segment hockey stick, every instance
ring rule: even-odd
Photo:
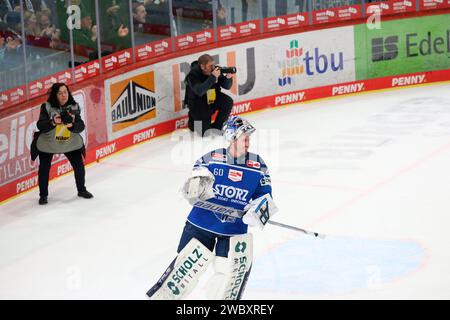
[[[269,219],[268,223],[273,225],[285,228],[296,231],[299,231],[309,235],[323,239],[325,238],[325,236],[324,234],[320,234],[316,232],[313,232],[309,231],[293,226],[270,220]]]
[[[163,274],[154,286],[147,291],[147,296],[151,298],[162,286],[165,281],[168,277],[173,269],[176,261],[176,257],[170,264]]]
[[[212,211],[216,213],[238,218],[242,218],[245,213],[244,211],[225,206],[220,205],[206,201],[198,200],[192,204],[193,206],[204,209]],[[309,231],[293,226],[285,224],[271,220],[268,220],[267,224],[268,223],[272,225],[281,227],[296,231],[302,232],[302,233],[323,239],[325,238],[325,235],[314,232]]]

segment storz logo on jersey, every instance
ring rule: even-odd
[[[247,197],[249,192],[248,190],[238,188],[230,186],[223,185],[217,184],[214,188],[214,193],[218,196],[224,196],[230,199],[234,199],[243,201],[247,201]]]
[[[239,182],[242,181],[243,175],[243,171],[236,170],[232,169],[229,169],[228,177],[231,181],[235,182]]]
[[[250,160],[246,160],[248,161],[246,163],[248,167],[255,168],[259,169],[261,166],[259,162]]]

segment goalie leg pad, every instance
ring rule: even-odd
[[[191,291],[195,288],[202,274],[206,271],[209,264],[214,258],[214,254],[199,241],[197,239],[193,238],[180,252],[176,258],[158,281],[146,294],[153,300],[179,300],[189,295]]]
[[[252,261],[252,234],[246,234],[244,235],[234,236],[230,238],[230,249],[227,258],[221,257],[216,257],[214,262],[215,272],[209,281],[208,284],[207,298],[217,300],[237,300],[241,298],[247,280],[251,269]]]
[[[225,257],[216,256],[214,262],[214,272],[213,276],[209,279],[207,287],[207,291],[206,295],[208,299],[213,300],[220,300],[224,299],[224,293],[228,284],[229,280],[231,277],[231,264],[229,259]]]

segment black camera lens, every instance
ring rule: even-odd
[[[221,74],[233,74],[237,72],[237,71],[236,67],[232,66],[233,67],[219,67],[221,72]]]
[[[69,113],[69,112],[65,110],[60,113],[61,120],[63,124],[68,124],[73,122],[73,118]]]

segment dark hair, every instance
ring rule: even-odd
[[[212,56],[208,54],[205,54],[201,55],[198,59],[198,64],[201,65],[207,64],[209,62],[214,60]]]
[[[5,15],[4,19],[7,24],[10,28],[14,28],[14,26],[21,23],[21,15],[19,12],[11,11]]]
[[[7,32],[8,26],[5,22],[4,22],[0,20],[0,35],[4,36],[3,35],[3,34],[6,30]],[[1,16],[0,18],[1,20]]]
[[[133,3],[132,6],[132,12],[135,13],[136,13],[137,8],[141,6],[144,6],[144,10],[145,8],[145,7],[144,3],[136,2],[138,3]]]
[[[49,90],[48,94],[49,96],[47,101],[49,102],[52,107],[58,107],[60,106],[57,98],[57,94],[59,90],[64,85],[67,89],[69,97],[68,100],[67,105],[75,105],[76,103],[68,86],[64,83],[54,83],[50,89]]]

